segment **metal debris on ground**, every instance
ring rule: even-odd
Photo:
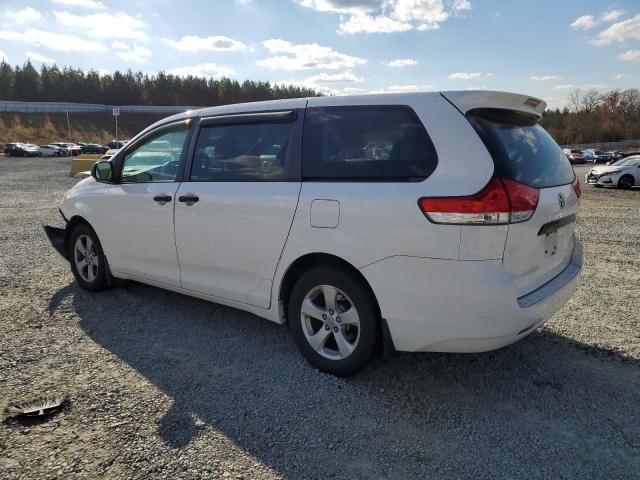
[[[16,417],[41,417],[49,415],[58,411],[66,402],[66,397],[62,394],[51,396],[49,396],[29,401],[15,403],[10,405],[5,408],[5,412],[10,415]]]

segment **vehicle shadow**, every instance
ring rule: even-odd
[[[389,362],[378,360],[353,379],[340,379],[317,372],[303,361],[285,328],[247,313],[131,282],[100,295],[90,294],[71,284],[54,294],[49,306],[51,315],[69,295],[85,332],[98,344],[106,348],[174,400],[159,424],[157,434],[169,448],[180,449],[189,444],[200,432],[196,418],[220,432],[244,450],[286,478],[405,478],[560,477],[617,478],[635,476],[640,469],[640,362],[597,347],[585,345],[547,331],[538,332],[512,346],[485,354],[399,354]]]

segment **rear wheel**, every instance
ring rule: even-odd
[[[86,224],[82,223],[75,227],[72,232],[69,239],[69,259],[72,271],[78,284],[84,289],[90,291],[99,291],[108,287],[109,283],[109,274],[106,259],[104,255],[99,241],[93,229]]]
[[[327,267],[317,267],[304,274],[295,285],[290,297],[288,309],[288,320],[295,341],[300,351],[310,364],[322,371],[339,376],[350,376],[364,368],[374,354],[378,336],[378,315],[374,300],[359,278],[343,270]]]
[[[625,174],[619,179],[618,183],[618,187],[624,189],[628,189],[634,186],[634,179],[631,175],[627,174]]]

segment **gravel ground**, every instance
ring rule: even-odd
[[[58,222],[57,204],[74,180],[67,177],[69,159],[0,159],[0,399],[7,401],[61,391],[68,393],[71,404],[47,422],[29,424],[6,420],[0,424],[0,478],[290,478],[640,478],[640,189],[621,191],[585,187],[577,232],[585,245],[586,265],[576,296],[540,331],[509,347],[486,354],[399,354],[389,362],[378,360],[354,379],[339,379],[317,372],[303,362],[285,328],[232,309],[134,283],[94,295],[78,289],[66,264],[56,256],[44,237],[39,224]],[[581,180],[586,168],[578,167]]]

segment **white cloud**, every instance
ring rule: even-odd
[[[448,75],[449,80],[450,79],[458,79],[467,80],[481,77],[484,75],[480,72],[459,72]],[[487,74],[488,76],[492,76],[494,74]]]
[[[432,85],[422,84],[423,85],[409,84],[403,85],[392,85],[387,88],[391,92],[400,93],[415,92],[429,90],[433,88]]]
[[[32,52],[28,51],[30,52],[26,52],[26,57],[32,60],[43,63],[55,63],[55,59],[47,57],[36,52]]]
[[[316,75],[311,76],[305,79],[303,83],[312,84],[335,83],[342,83],[353,82],[355,83],[363,81],[362,77],[358,77],[352,71],[347,71],[342,73],[329,74],[324,72]]]
[[[106,13],[99,13],[84,15],[77,15],[66,12],[53,12],[58,23],[67,27],[83,29],[92,37],[104,39],[110,38],[127,39],[142,41],[148,40],[149,36],[140,29],[145,28],[145,23],[140,20],[122,12],[118,12],[114,14]]]
[[[183,66],[172,69],[168,73],[184,77],[189,75],[199,77],[227,77],[232,75],[235,73],[232,69],[214,64],[215,63],[204,63],[199,65],[189,66]]]
[[[121,41],[114,41],[111,45],[112,48],[119,51],[115,54],[119,57],[127,61],[137,63],[144,63],[148,57],[152,56],[152,51],[147,48],[136,43],[132,45],[129,45]]]
[[[618,58],[624,61],[640,61],[640,50],[628,50],[621,54],[620,54]]]
[[[568,84],[564,84],[560,85],[557,85],[551,88],[556,91],[567,90],[586,90],[593,89],[600,90],[608,88],[608,86],[604,84],[584,84],[580,85]]]
[[[412,66],[417,64],[417,61],[413,59],[395,59],[397,60],[390,61],[387,65],[391,67],[395,67],[397,68],[401,67]]]
[[[596,18],[592,15],[585,15],[577,18],[574,22],[570,24],[570,27],[576,30],[589,30],[595,27],[597,23]]]
[[[107,47],[100,42],[90,41],[71,35],[48,32],[36,29],[28,29],[24,32],[8,31],[0,31],[0,40],[6,40],[26,43],[32,45],[45,47],[53,50],[67,52],[97,52],[106,51]]]
[[[472,9],[469,0],[295,0],[301,5],[322,12],[332,12],[340,14],[338,33],[388,33],[412,30],[427,30],[436,29],[451,16]]]
[[[42,16],[40,12],[30,7],[27,7],[22,10],[17,11],[13,12],[8,12],[8,15],[12,18],[15,23],[22,24],[39,20]]]
[[[102,9],[106,8],[104,4],[100,1],[90,0],[52,0],[56,3],[71,6],[75,6],[88,8],[93,9]]]
[[[614,42],[623,42],[629,39],[640,39],[640,14],[637,15],[629,19],[613,24],[605,30],[601,31],[591,43],[599,46],[612,44]]]
[[[355,87],[345,87],[343,90],[344,93],[363,93],[367,91],[366,89]]]
[[[615,80],[623,80],[629,78],[629,76],[624,74],[623,74],[620,73],[611,78],[613,78]]]
[[[387,33],[401,32],[410,30],[414,27],[409,23],[400,21],[383,15],[375,17],[367,14],[354,14],[345,19],[341,19],[339,24],[338,33],[346,33],[350,34],[361,33],[378,33],[382,32]]]
[[[191,35],[182,37],[180,40],[176,40],[166,39],[167,42],[175,48],[179,50],[188,52],[207,51],[225,52],[245,50],[246,49],[246,45],[240,41],[224,36],[211,36],[203,38],[198,36]]]
[[[2,51],[0,51],[0,61],[8,62],[9,61],[9,57]]]
[[[620,10],[613,9],[602,13],[600,17],[602,21],[606,22],[610,22],[618,20],[619,17],[623,15],[624,12]]]
[[[334,70],[342,68],[351,68],[357,65],[364,64],[367,60],[334,51],[332,48],[321,46],[317,44],[293,44],[287,41],[280,39],[271,39],[263,42],[263,45],[268,52],[273,53],[281,53],[286,55],[277,55],[256,61],[258,65],[274,69],[279,69],[291,71],[295,70],[324,69]]]
[[[530,77],[530,80],[539,81],[552,81],[562,80],[563,78],[562,76],[552,75],[548,75],[542,76],[534,75]]]

